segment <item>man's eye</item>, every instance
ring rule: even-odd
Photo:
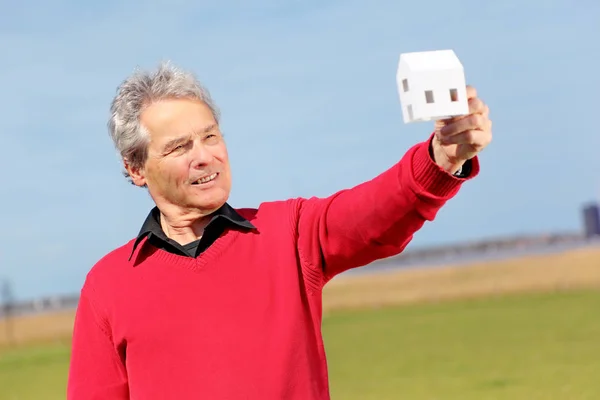
[[[184,149],[190,146],[191,144],[191,142],[186,142],[188,143],[183,143],[173,148],[173,151],[176,151]]]

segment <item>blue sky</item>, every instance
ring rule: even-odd
[[[493,236],[581,229],[580,206],[600,196],[598,157],[600,132],[593,118],[598,112],[600,87],[599,2],[579,0],[576,8],[567,0],[484,2],[471,0],[412,2],[384,1],[260,1],[248,2],[225,0],[207,5],[194,1],[85,2],[29,0],[2,4],[0,15],[0,83],[2,88],[0,130],[3,153],[0,163],[3,172],[0,277],[11,278],[18,298],[78,291],[88,270],[98,258],[135,235],[152,204],[148,193],[127,183],[105,127],[110,102],[118,84],[137,66],[152,68],[163,58],[196,72],[221,107],[234,177],[231,203],[235,206],[257,206],[260,202],[299,196],[324,196],[367,180],[394,164],[411,145],[428,137],[431,124],[403,124],[395,83],[396,63],[401,52],[454,48],[464,65],[467,79],[491,108],[495,140],[481,156],[481,173],[416,236],[411,247],[478,239]]]

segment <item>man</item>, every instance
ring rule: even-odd
[[[488,108],[469,86],[470,116],[438,122],[430,139],[414,146],[394,165],[370,181],[324,198],[300,198],[263,203],[256,209],[233,209],[227,202],[230,191],[231,175],[226,145],[219,127],[219,115],[207,91],[189,74],[165,63],[154,73],[137,72],[122,84],[111,106],[110,135],[122,157],[126,175],[135,186],[146,187],[156,205],[147,218],[138,236],[103,257],[89,272],[83,286],[75,320],[68,388],[68,400],[113,399],[196,399],[329,400],[327,364],[321,333],[321,296],[324,285],[339,273],[401,252],[426,221],[432,221],[440,208],[457,193],[463,183],[479,174],[478,153],[492,140]]]

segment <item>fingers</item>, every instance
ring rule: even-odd
[[[440,133],[441,137],[447,137],[451,136],[468,131],[473,130],[487,130],[491,129],[491,121],[487,117],[479,113],[471,114],[460,119],[456,120],[441,128]]]
[[[468,101],[469,110],[469,114],[475,114],[479,113],[485,115],[486,112],[489,113],[489,109],[485,103],[481,100],[480,99],[475,97],[476,98],[470,98]]]
[[[492,137],[490,131],[475,129],[461,132],[451,136],[443,136],[440,138],[441,142],[445,145],[456,144],[467,144],[471,146],[475,149],[481,149],[487,146],[491,141]]]
[[[485,118],[489,117],[489,107],[481,100],[477,97],[470,97],[472,93],[476,96],[476,92],[474,88],[467,86],[468,100],[469,114],[453,117],[448,118],[441,121],[442,123],[447,125],[466,118],[473,114],[482,114]],[[469,88],[471,88],[471,92],[469,92]]]
[[[490,110],[488,106],[481,100],[477,96],[477,92],[475,88],[471,86],[466,87],[468,102],[468,114],[443,120],[437,121],[435,127],[438,141],[444,148],[448,145],[457,145],[454,149],[455,157],[469,159],[486,147],[492,141],[492,123],[489,117]]]
[[[439,131],[438,137],[443,144],[469,144],[476,148],[481,147],[485,147],[491,140],[491,133],[492,123],[489,117],[489,108],[482,100],[477,97],[477,93],[475,88],[471,86],[467,86],[467,93],[469,114],[449,119],[438,125]]]
[[[477,92],[475,88],[469,85],[466,86],[467,99],[477,98]]]

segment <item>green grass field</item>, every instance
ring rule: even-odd
[[[332,396],[334,400],[404,399],[485,400],[504,399],[583,400],[600,398],[600,317],[600,291],[581,291],[577,292],[511,296],[433,304],[409,305],[372,310],[334,312],[326,316],[323,328],[329,360]],[[46,400],[63,399],[69,356],[69,343],[65,342],[26,347],[16,350],[0,350],[0,400],[41,399]]]
[[[65,341],[50,344],[19,348],[18,350],[0,350],[0,400],[65,400],[65,388],[69,359],[69,342]]]
[[[415,399],[471,400],[518,399],[568,400],[600,399],[600,317],[600,291],[580,292],[511,296],[511,297],[384,309],[376,311],[351,312],[333,315],[326,321],[324,329],[330,363],[333,399]]]

